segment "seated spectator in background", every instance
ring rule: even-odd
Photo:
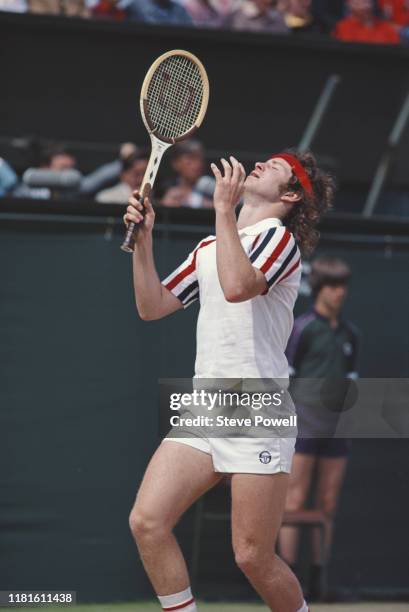
[[[154,24],[175,25],[189,26],[192,25],[192,20],[184,7],[173,0],[132,0],[126,3],[125,10],[128,18],[136,21]]]
[[[121,144],[117,159],[104,164],[84,177],[77,171],[77,159],[60,144],[45,144],[37,139],[29,137],[24,140],[23,149],[25,153],[26,161],[24,165],[27,169],[23,176],[23,182],[14,189],[13,196],[46,199],[54,197],[68,197],[93,198],[95,194],[109,187],[116,185],[120,179],[124,164],[128,159],[141,154],[135,144],[130,142]]]
[[[122,164],[122,171],[120,175],[120,181],[117,185],[99,192],[96,197],[96,201],[100,203],[126,204],[133,191],[137,190],[141,186],[145,171],[148,163],[148,159],[146,153],[142,152],[135,152],[124,160]]]
[[[77,164],[76,158],[71,154],[61,145],[55,145],[49,149],[48,156],[48,169],[56,171],[60,171],[72,169],[76,168]]]
[[[171,165],[177,176],[176,184],[167,189],[161,201],[162,206],[175,207],[185,206],[194,208],[205,207],[212,207],[212,196],[214,189],[214,181],[212,177],[204,176],[205,168],[205,163],[204,150],[202,144],[195,140],[189,140],[175,144],[171,152]]]
[[[58,14],[75,17],[89,17],[90,13],[85,0],[28,0],[29,11],[34,13],[45,14]]]
[[[0,11],[13,12],[22,13],[28,10],[27,0],[0,0]]]
[[[212,5],[217,11],[221,15],[225,16],[229,14],[238,7],[237,6],[243,3],[243,0],[210,0]]]
[[[4,197],[7,193],[11,192],[13,188],[17,185],[18,179],[16,174],[9,164],[2,158],[0,156],[0,197]]]
[[[409,4],[408,0],[378,0],[379,7],[382,11],[384,17],[389,21],[398,26],[409,26]]]
[[[127,142],[120,145],[119,158],[104,164],[82,178],[80,189],[81,196],[92,197],[99,192],[118,183],[123,169],[123,164],[130,158],[139,153],[139,150],[134,143]]]
[[[35,167],[36,169],[49,170],[56,172],[61,172],[67,170],[72,170],[76,168],[77,162],[74,156],[67,151],[63,145],[58,144],[54,144],[47,147],[43,150]],[[52,195],[51,190],[47,187],[32,187],[22,182],[13,192],[13,197],[20,197],[40,199],[49,199]]]
[[[248,0],[226,19],[224,25],[232,29],[252,31],[261,31],[279,34],[284,34],[290,32],[285,22],[283,14],[277,9],[277,0]]]
[[[201,27],[217,27],[221,25],[222,21],[222,17],[221,15],[212,4],[211,0],[184,0],[183,5],[193,21],[194,25]]]
[[[318,18],[313,15],[312,10],[312,0],[287,0],[287,7],[284,14],[286,24],[292,33],[325,33],[326,29],[324,23]]]
[[[349,8],[350,14],[336,24],[334,35],[338,40],[352,42],[390,44],[396,44],[400,42],[399,34],[392,24],[377,17],[375,13],[375,8],[373,0],[347,0],[347,7]]]
[[[92,6],[91,5],[92,17],[113,19],[118,21],[122,21],[125,17],[126,14],[124,10],[119,7],[120,0],[100,0]]]

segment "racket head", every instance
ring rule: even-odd
[[[146,74],[141,90],[140,101],[141,114],[146,128],[150,134],[165,143],[173,144],[188,137],[201,125],[206,113],[209,97],[209,82],[205,68],[198,58],[190,52],[182,50],[173,50],[165,53],[156,59]]]

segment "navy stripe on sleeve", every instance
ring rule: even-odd
[[[185,304],[185,299],[193,293],[193,294],[190,298],[196,297],[199,291],[199,288],[198,281],[196,280],[185,288],[181,293],[177,295],[178,299],[182,301],[183,304]]]
[[[295,243],[289,254],[283,262],[282,264],[275,274],[269,279],[267,283],[270,288],[274,283],[284,272],[286,268],[290,262],[293,258],[297,251],[297,246]]]
[[[260,255],[271,239],[276,231],[277,228],[271,228],[267,233],[267,234],[264,239],[256,249],[250,256],[250,261],[253,263],[258,257]]]

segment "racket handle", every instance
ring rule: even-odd
[[[143,223],[143,220],[139,223],[130,222],[127,228],[123,244],[121,246],[121,250],[128,253],[133,253],[135,248],[135,236],[139,229],[140,223]],[[145,198],[150,196],[151,189],[151,185],[147,182],[142,189],[142,196],[141,200],[144,202]],[[145,215],[145,208],[143,207],[142,215]]]
[[[134,235],[137,230],[137,224],[136,224],[132,222],[128,225],[127,229],[123,243],[121,246],[121,250],[128,253],[132,253],[134,252],[135,244]]]

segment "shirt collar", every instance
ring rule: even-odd
[[[273,227],[282,226],[283,224],[281,220],[277,218],[271,218],[267,218],[260,221],[253,225],[244,227],[239,230],[239,234],[253,235],[257,235]]]
[[[327,317],[318,312],[314,306],[312,310],[316,317],[330,325],[330,319]],[[337,318],[337,324],[335,328],[330,327],[335,330],[338,330],[341,326],[343,324],[341,315],[340,314]]]

